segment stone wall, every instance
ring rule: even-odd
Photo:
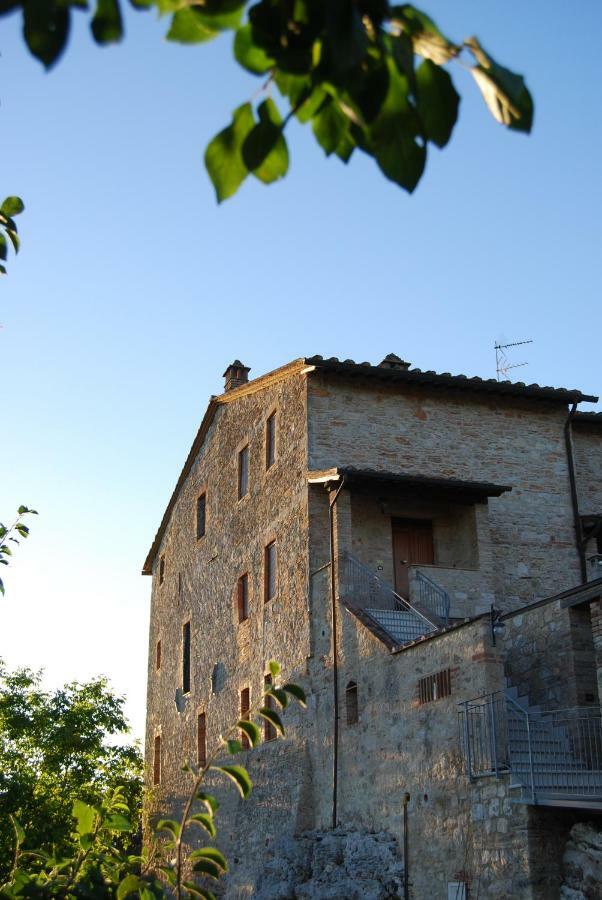
[[[308,527],[306,471],[306,390],[304,376],[281,381],[257,392],[233,391],[228,403],[221,405],[175,506],[154,567],[149,652],[146,755],[148,780],[152,782],[154,738],[161,735],[162,783],[153,789],[153,805],[164,815],[176,812],[186,791],[188,778],[180,771],[183,761],[196,760],[198,712],[206,713],[208,752],[216,751],[221,736],[240,714],[240,690],[250,688],[252,706],[259,700],[269,659],[280,660],[285,677],[303,681],[309,647],[307,559]],[[270,797],[254,805],[253,814],[262,843],[272,834],[294,830],[298,817],[303,829],[314,825],[302,809],[307,757],[304,745],[307,718],[297,729],[293,722],[293,742],[284,746],[267,745],[251,761],[260,771],[258,781],[270,784]],[[278,596],[264,603],[264,547],[274,538],[278,543]],[[277,415],[277,457],[275,466],[265,471],[265,419],[275,408]],[[237,500],[237,452],[248,442],[250,457],[249,495]],[[186,695],[182,690],[182,626],[191,621],[191,689]],[[237,579],[247,571],[249,578],[249,618],[239,624],[236,601]],[[196,498],[205,490],[207,499],[206,535],[196,540]],[[158,568],[160,556],[165,560],[164,581],[159,585]],[[156,670],[156,645],[161,640],[161,670]]]
[[[319,470],[335,466],[355,466],[442,477],[487,481],[510,485],[513,491],[489,501],[489,521],[495,553],[496,592],[504,609],[511,609],[577,584],[580,580],[579,558],[576,549],[564,435],[566,409],[557,405],[506,398],[486,398],[466,392],[440,391],[384,385],[313,374],[309,382],[309,467]]]
[[[577,485],[580,511],[581,515],[602,515],[602,426],[578,421],[573,425],[573,442]]]

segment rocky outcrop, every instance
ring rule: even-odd
[[[387,833],[367,833],[339,829],[326,832],[307,832],[294,839],[284,839],[274,846],[273,855],[265,867],[257,885],[255,900],[394,900],[403,896],[403,864],[399,858],[396,839]]]
[[[602,827],[596,824],[588,823],[577,823],[572,828],[565,849],[563,861],[563,882],[560,895],[561,900],[602,900]]]

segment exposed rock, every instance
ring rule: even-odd
[[[602,831],[599,826],[592,823],[577,823],[572,828],[566,846],[563,859],[563,883],[560,894],[561,900],[602,900]]]
[[[328,832],[307,832],[294,839],[285,839],[274,846],[274,855],[265,867],[258,883],[255,900],[395,900],[403,895],[403,865],[398,856],[396,839],[387,833],[352,832],[339,829]]]

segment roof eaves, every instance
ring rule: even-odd
[[[521,382],[499,382],[495,379],[483,379],[479,377],[473,377],[413,369],[382,368],[366,362],[358,363],[350,359],[342,361],[335,357],[325,359],[319,355],[305,358],[305,363],[320,371],[355,377],[366,377],[384,381],[454,389],[482,393],[547,400],[564,404],[576,402],[598,402],[598,397],[585,394],[575,389],[557,388],[535,384],[528,385]]]

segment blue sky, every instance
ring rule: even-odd
[[[148,13],[128,14],[126,39],[120,47],[96,48],[80,15],[66,55],[49,74],[26,52],[15,16],[0,20],[0,62],[3,194],[21,193],[28,207],[20,222],[24,248],[0,286],[0,355],[4,377],[1,423],[4,474],[0,484],[0,517],[6,521],[21,501],[39,508],[30,540],[6,574],[7,596],[0,604],[0,654],[12,665],[45,666],[49,685],[104,672],[127,698],[135,733],[143,732],[150,581],[138,574],[210,394],[221,392],[224,367],[237,356],[257,375],[300,355],[324,354],[377,362],[392,350],[422,368],[490,377],[495,374],[494,340],[535,340],[512,357],[530,366],[516,371],[517,380],[602,391],[598,362],[600,342],[602,104],[599,98],[599,38],[602,31],[602,5],[596,2],[425,1],[424,6],[453,39],[475,34],[497,60],[525,74],[537,104],[533,136],[507,133],[491,119],[468,72],[454,66],[462,101],[457,130],[448,149],[432,152],[423,181],[412,198],[385,180],[370,159],[353,156],[349,166],[325,158],[308,131],[293,123],[289,135],[291,166],[287,180],[268,188],[249,180],[237,196],[218,208],[202,163],[203,149],[238,104],[250,98],[262,84],[233,65],[228,36],[194,49],[164,42],[167,23]]]

